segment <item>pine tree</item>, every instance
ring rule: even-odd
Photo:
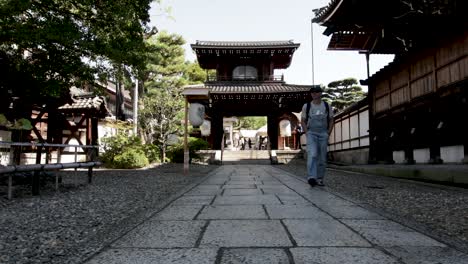
[[[330,82],[325,90],[323,94],[324,100],[329,102],[334,109],[338,112],[343,110],[354,103],[359,101],[363,99],[366,95],[361,86],[357,85],[358,83],[355,78],[346,78],[346,79]]]

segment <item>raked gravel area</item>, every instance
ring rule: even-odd
[[[438,239],[468,254],[468,188],[455,187],[409,180],[351,172],[333,169],[328,169],[325,181],[325,189],[337,195],[357,203],[366,208],[376,211],[388,218]],[[305,162],[301,160],[287,165],[279,165],[280,168],[303,178],[305,177]]]
[[[167,164],[144,170],[94,170],[93,185],[85,184],[87,179],[87,171],[76,172],[72,171],[62,172],[64,184],[60,188],[60,192],[55,192],[53,186],[46,186],[41,192],[40,196],[31,196],[29,189],[16,188],[14,200],[6,200],[5,188],[0,189],[0,263],[4,264],[41,263],[80,263],[110,242],[121,236],[159,210],[165,205],[164,201],[170,200],[172,196],[200,180],[217,166],[192,165],[188,176],[183,175],[183,168],[181,164]]]

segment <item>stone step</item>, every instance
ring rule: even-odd
[[[229,161],[248,160],[265,159],[269,160],[270,156],[269,151],[263,150],[251,150],[249,151],[224,151],[223,156],[223,161]]]

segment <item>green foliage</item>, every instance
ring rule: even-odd
[[[32,130],[33,128],[30,120],[24,118],[20,118],[16,120],[12,123],[2,114],[0,114],[0,126],[3,126],[7,128],[7,129],[22,130]]]
[[[142,146],[146,157],[147,157],[150,163],[159,162],[160,162],[160,152],[157,146],[153,144],[145,144]]]
[[[119,154],[115,156],[112,164],[110,165],[114,168],[126,169],[141,168],[147,166],[149,163],[148,158],[146,157],[144,152],[140,149],[129,148],[124,151],[124,152]]]
[[[148,40],[149,49],[153,51],[148,56],[148,62],[145,69],[142,73],[143,76],[144,92],[140,100],[139,119],[140,130],[144,137],[146,142],[150,142],[158,147],[161,154],[161,160],[165,161],[165,154],[168,147],[168,139],[171,134],[177,134],[182,131],[181,122],[183,115],[184,103],[184,99],[181,93],[182,87],[186,82],[182,77],[186,68],[184,56],[185,52],[182,46],[185,42],[182,37],[176,34],[170,34],[163,31],[156,36]]]
[[[201,158],[196,153],[197,150],[209,149],[209,143],[204,140],[199,138],[189,137],[188,140],[188,144],[190,160]],[[182,144],[178,144],[174,146],[168,151],[167,156],[171,162],[178,163],[183,163],[184,159],[184,145]]]
[[[68,89],[73,85],[79,86],[82,82],[95,80],[95,75],[107,71],[112,64],[125,65],[134,68],[141,68],[144,63],[143,50],[145,50],[144,37],[152,30],[147,26],[150,20],[149,11],[152,0],[137,0],[130,2],[125,0],[103,1],[73,1],[65,0],[43,1],[27,1],[5,0],[0,2],[0,12],[3,16],[0,20],[0,49],[1,71],[5,77],[0,79],[0,89],[8,89],[12,91],[11,96],[16,96],[25,99],[36,100],[50,96],[59,97],[68,93]]]
[[[123,133],[120,133],[115,136],[106,138],[103,139],[103,147],[105,152],[100,155],[101,159],[107,167],[124,169],[137,168],[143,167],[149,165],[149,160],[146,156],[148,147],[143,145],[140,138],[133,136],[129,136]],[[151,155],[153,153],[148,153]]]
[[[215,75],[216,71],[217,70],[209,70],[207,71],[201,68],[197,62],[192,62],[188,61],[184,63],[186,68],[185,70],[182,77],[189,83],[187,84],[200,84],[204,83],[207,79],[208,74],[209,75]]]
[[[239,117],[238,119],[238,123],[237,123],[235,128],[238,129],[250,129],[254,130],[258,129],[267,124],[267,118],[263,116],[249,116],[247,117]]]
[[[331,106],[338,111],[342,111],[347,107],[358,101],[362,100],[366,95],[363,91],[361,86],[357,85],[358,83],[356,79],[352,78],[349,78],[337,81],[329,83],[323,94],[323,97],[325,101],[331,102]]]

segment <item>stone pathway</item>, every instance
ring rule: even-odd
[[[180,264],[221,263],[341,263],[379,264],[394,263],[445,263],[449,264],[468,263],[468,256],[453,249],[428,236],[389,220],[380,215],[330,193],[320,187],[310,188],[305,181],[272,166],[264,165],[226,165],[219,168],[213,172],[202,182],[179,197],[162,210],[106,248],[99,254],[90,259],[86,264],[115,263],[176,263]]]

